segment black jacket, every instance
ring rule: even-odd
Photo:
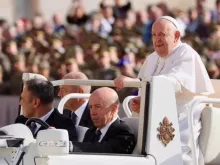
[[[103,153],[113,153],[128,154],[132,153],[133,150],[136,144],[135,138],[134,134],[127,124],[126,124],[122,121],[118,119],[116,121],[112,123],[102,140],[99,142],[92,142],[93,137],[95,132],[97,128],[95,127],[89,129],[86,133],[84,139],[82,143],[78,142],[73,142],[73,152],[84,152]]]
[[[88,105],[87,103],[86,109],[85,107],[84,113],[83,113],[79,123],[80,126],[82,126],[90,128],[94,127],[94,125],[90,115],[90,110]],[[67,117],[71,118],[71,114],[72,112],[70,110],[66,109],[63,110],[63,115],[67,116]]]
[[[69,140],[72,141],[76,141],[77,137],[76,129],[74,125],[72,123],[71,119],[70,119],[63,115],[59,113],[57,109],[54,109],[54,110],[45,122],[51,126],[56,128],[59,129],[66,129],[68,131],[69,135]],[[18,123],[25,124],[28,119],[22,115],[16,118],[15,123]],[[37,134],[40,130],[44,130],[43,126],[42,128],[41,126],[36,133],[33,135],[36,139]]]

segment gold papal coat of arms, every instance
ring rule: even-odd
[[[160,140],[161,140],[164,145],[167,146],[167,144],[171,141],[172,141],[175,136],[174,134],[173,134],[175,130],[172,126],[173,126],[172,122],[169,122],[168,118],[166,117],[164,117],[163,121],[159,123],[160,125],[161,126],[156,129],[160,132],[159,133],[157,136],[159,139]]]

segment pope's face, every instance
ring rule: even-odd
[[[158,55],[162,57],[164,57],[170,54],[170,53],[176,45],[180,35],[178,31],[176,31],[174,26],[173,24],[166,20],[158,20],[153,24],[152,31],[152,37],[154,48]]]

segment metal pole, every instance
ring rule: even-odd
[[[54,85],[52,86],[67,85],[83,85],[98,86],[102,86],[115,87],[114,81],[112,80],[85,80],[73,79],[75,80],[71,79],[65,79],[61,80],[52,81],[50,82]],[[135,87],[140,88],[141,86],[141,82],[139,80],[135,80],[133,81],[129,81],[125,82],[124,87]]]

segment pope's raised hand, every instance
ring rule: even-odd
[[[122,76],[117,77],[119,78],[114,79],[114,83],[116,87],[117,92],[118,91],[124,88],[124,83],[127,81],[131,81],[135,79],[128,77],[122,75]]]
[[[140,113],[140,97],[136,97],[132,99],[131,99],[129,103],[129,105],[132,111],[137,112],[135,113]]]

